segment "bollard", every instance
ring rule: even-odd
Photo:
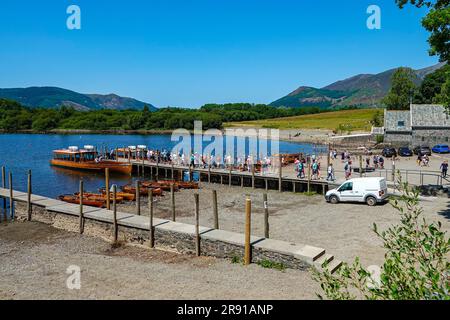
[[[197,192],[195,195],[194,193],[195,201],[195,241],[196,255],[199,256],[200,256],[200,243],[199,224],[199,195]]]
[[[150,189],[148,194],[149,210],[149,232],[150,248],[154,248],[154,236],[153,217],[153,190]]]
[[[246,211],[245,232],[245,248],[244,265],[249,265],[251,262],[251,246],[250,242],[251,236],[250,237],[251,231],[251,200],[247,196],[245,209]]]
[[[136,214],[139,215],[140,215],[140,185],[139,180],[137,180],[135,185],[136,197]]]
[[[84,232],[84,221],[83,204],[84,186],[84,184],[82,180],[80,180],[79,189],[79,195],[80,199],[79,202],[79,230],[80,234],[83,234]]]
[[[269,237],[269,217],[268,202],[268,198],[266,193],[264,194],[263,195],[263,201],[265,213],[264,214],[264,237],[268,239]]]
[[[230,163],[229,172],[229,187],[233,186],[232,185],[232,166]]]
[[[110,210],[110,199],[109,178],[109,168],[105,168],[105,180],[106,198],[106,202],[107,210]]]
[[[215,190],[212,191],[213,205],[213,209],[214,225],[214,229],[219,229],[218,209],[217,202],[217,191]]]
[[[27,192],[27,205],[28,221],[31,221],[32,219],[32,206],[31,202],[32,186],[32,172],[30,169],[28,173]]]
[[[117,212],[117,203],[116,199],[117,193],[117,186],[115,185],[113,185],[113,224],[114,230],[113,239],[114,243],[117,243],[118,239],[118,231]]]
[[[172,217],[172,221],[176,221],[175,201],[174,186],[173,182],[170,186],[171,200],[171,205]]]

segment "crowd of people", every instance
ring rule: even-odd
[[[213,156],[209,155],[202,155],[194,152],[187,154],[180,152],[169,152],[167,149],[157,150],[150,149],[146,151],[135,151],[134,156],[140,159],[144,158],[148,161],[162,163],[170,163],[175,165],[196,168],[230,169],[251,172],[253,167],[258,172],[264,175],[278,173],[281,166],[279,157],[264,156],[256,157],[252,155],[234,157],[228,154],[222,158],[220,155]],[[295,173],[297,178],[304,179],[308,176],[313,180],[318,180],[323,179],[322,168],[322,157],[313,154],[296,158],[294,164]],[[365,164],[365,170],[384,169],[385,160],[382,155],[369,153],[364,156]],[[340,152],[340,158],[344,174],[346,180],[351,179],[353,171],[353,163],[354,159],[348,150]],[[326,168],[326,181],[335,181],[335,166],[338,160],[338,153],[336,149],[332,149],[328,155],[330,160]],[[417,164],[420,166],[429,166],[430,159],[428,155],[419,154],[417,158]],[[448,170],[448,161],[444,161],[440,167],[442,177],[446,178]],[[113,149],[110,154],[106,154],[105,158],[114,160],[115,154]],[[281,158],[281,163],[285,165],[285,159]],[[391,160],[395,161],[398,159],[394,158]]]

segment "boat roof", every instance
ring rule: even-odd
[[[98,153],[94,150],[88,150],[84,149],[74,150],[64,149],[60,149],[58,150],[53,150],[53,153],[60,154],[81,154]]]

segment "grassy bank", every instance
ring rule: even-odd
[[[223,125],[226,127],[258,127],[265,128],[288,129],[323,129],[339,131],[370,131],[372,125],[371,122],[376,114],[378,112],[382,112],[382,110],[376,109],[359,109],[357,110],[346,110],[340,111],[298,116],[272,119],[238,122],[228,122]]]

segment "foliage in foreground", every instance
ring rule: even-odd
[[[418,300],[429,299],[450,300],[449,289],[450,264],[448,260],[450,245],[450,240],[442,229],[441,223],[428,223],[422,216],[423,211],[419,204],[419,193],[400,182],[403,187],[403,194],[391,203],[398,212],[400,219],[400,223],[391,227],[384,231],[379,231],[375,223],[373,230],[384,243],[384,247],[387,251],[379,278],[362,266],[358,257],[351,265],[345,263],[334,275],[327,271],[322,272],[317,270],[313,270],[313,278],[320,283],[324,295],[318,294],[319,298],[325,298],[339,300],[359,299],[361,298],[373,300]]]

